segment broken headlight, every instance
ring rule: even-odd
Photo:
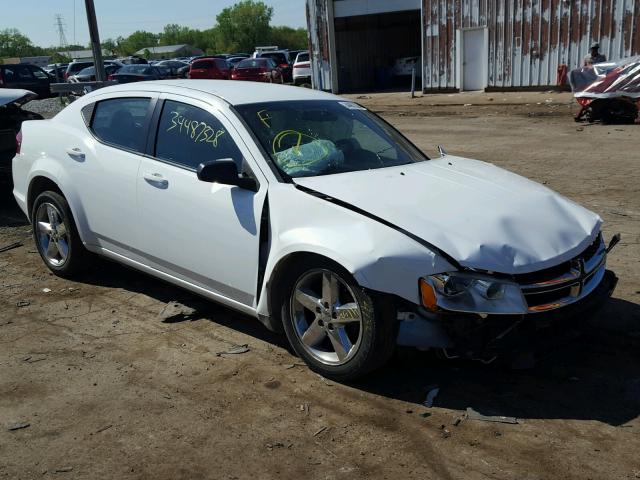
[[[420,280],[420,292],[423,305],[430,310],[434,311],[440,309],[459,312],[490,314],[519,314],[526,313],[527,307],[519,286],[511,281],[480,274],[461,272],[453,272],[432,275]]]

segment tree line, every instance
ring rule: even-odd
[[[244,0],[222,10],[216,17],[216,23],[212,28],[201,30],[175,24],[168,24],[158,33],[141,30],[136,31],[126,37],[108,38],[102,42],[103,49],[108,50],[119,56],[130,55],[141,49],[153,46],[188,44],[201,49],[206,53],[241,52],[252,52],[257,45],[277,45],[283,48],[304,49],[308,46],[307,30],[303,28],[293,28],[286,26],[271,26],[273,8],[260,1]],[[45,55],[52,56],[52,61],[64,61],[56,54],[61,48],[52,46],[47,48],[34,45],[29,38],[16,29],[0,30],[0,58],[9,57],[21,57]],[[65,50],[77,50],[91,47],[81,45],[69,45]]]

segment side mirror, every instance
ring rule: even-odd
[[[200,164],[197,169],[197,176],[200,181],[220,184],[237,186],[240,188],[256,192],[258,191],[258,185],[254,178],[250,178],[240,177],[236,163],[231,159],[220,159],[222,160],[207,161]]]

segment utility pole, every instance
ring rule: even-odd
[[[104,67],[97,23],[93,0],[85,0],[86,11],[89,29],[90,39],[93,54],[95,71],[96,73],[96,81],[101,82],[106,81],[106,75]]]

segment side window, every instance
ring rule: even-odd
[[[116,98],[97,102],[96,104],[90,128],[99,139],[110,144],[139,152],[143,152],[147,136],[144,127],[149,108],[150,98]]]
[[[47,79],[49,78],[47,74],[44,71],[37,67],[33,66],[32,65],[31,70],[34,76],[38,79]]]
[[[31,75],[31,71],[29,69],[26,65],[12,65],[5,68],[6,81],[11,82],[17,82],[21,80],[33,80],[33,75]]]
[[[155,153],[155,157],[195,170],[199,164],[205,161],[225,159],[231,159],[235,161],[239,171],[242,171],[242,162],[243,158],[241,153],[224,126],[211,114],[197,107],[183,103],[167,100],[164,104],[159,123]]]

